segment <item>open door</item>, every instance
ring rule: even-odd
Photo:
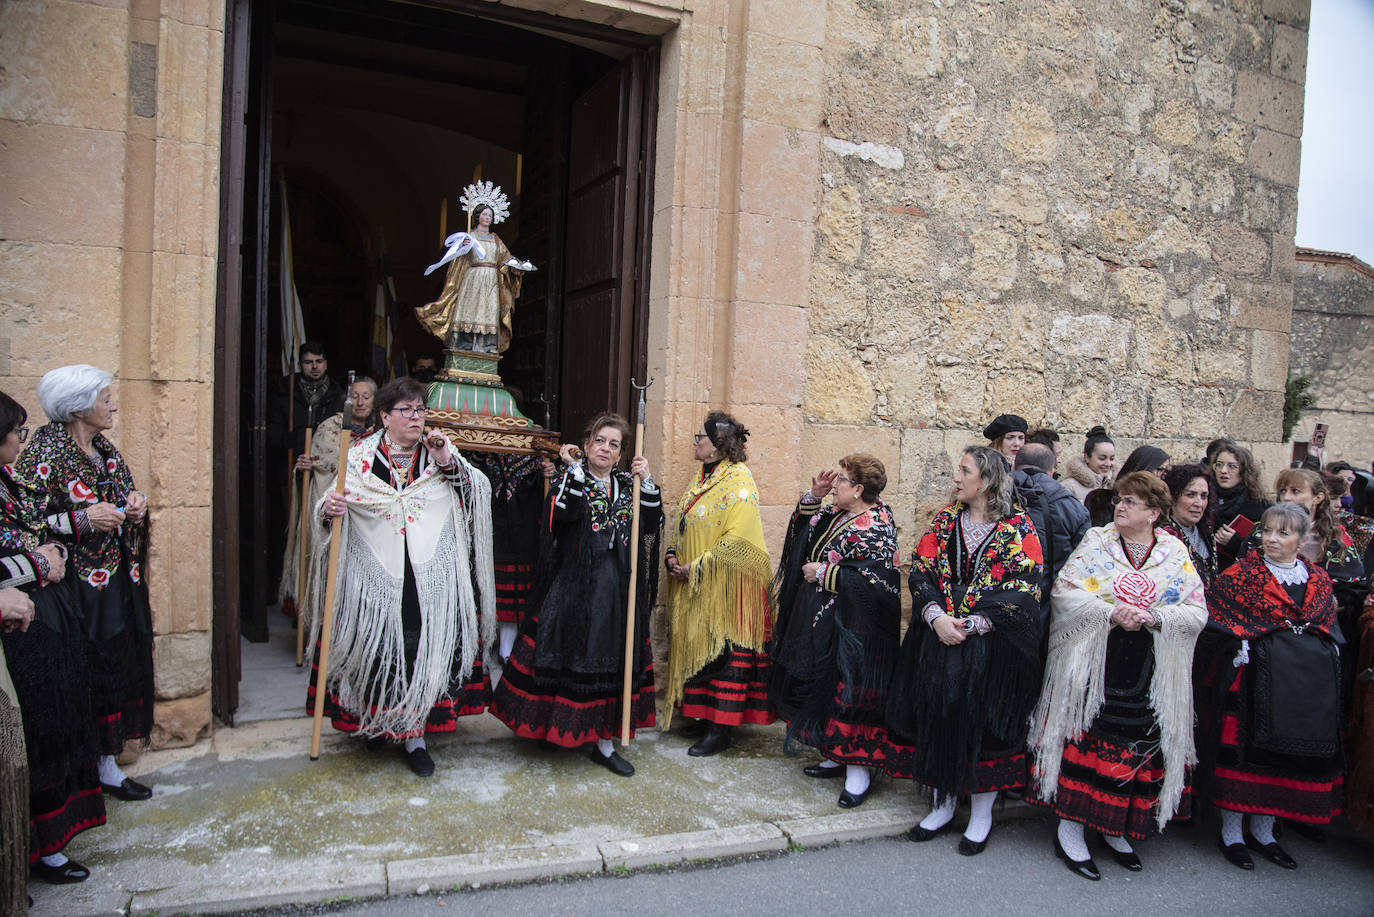
[[[639,288],[636,253],[643,226],[645,120],[644,103],[648,54],[638,53],[629,57],[573,102],[570,127],[565,288],[561,349],[560,422],[566,438],[580,436],[583,425],[607,407],[628,416],[630,404],[630,376],[643,371],[643,320],[638,305],[648,292]]]

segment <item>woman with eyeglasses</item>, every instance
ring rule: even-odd
[[[937,514],[915,549],[908,583],[913,599],[912,621],[902,643],[885,716],[891,734],[885,770],[894,777],[912,779],[934,790],[933,810],[906,835],[912,842],[926,842],[947,831],[961,797],[970,795],[970,818],[956,849],[965,857],[984,851],[992,825],[992,811],[998,792],[1025,787],[1027,715],[1040,681],[1040,594],[1043,552],[1032,521],[1013,501],[1013,477],[1001,454],[985,446],[969,446],[963,452],[953,474],[954,502]]]
[[[14,465],[16,481],[44,505],[52,534],[68,547],[68,577],[73,584],[87,646],[92,709],[99,752],[99,778],[103,792],[125,801],[149,799],[153,790],[123,774],[114,760],[129,740],[149,740],[154,713],[153,636],[146,571],[149,531],[148,498],[135,488],[132,475],[117,447],[104,434],[114,426],[118,404],[112,375],[91,365],[70,365],[47,372],[37,385],[37,397],[50,422],[34,431],[29,444]]]
[[[839,459],[839,469],[818,472],[794,509],[777,575],[779,617],[775,633],[772,695],[780,715],[789,723],[783,749],[790,753],[797,742],[817,749],[822,762],[802,769],[809,778],[845,778],[838,805],[843,808],[859,807],[868,795],[873,771],[886,761],[887,736],[883,723],[885,701],[898,650],[901,610],[896,527],[890,508],[879,498],[888,481],[883,463],[870,454],[854,453]],[[823,506],[821,500],[833,494],[833,503]]]
[[[773,610],[770,589],[773,568],[764,542],[757,487],[745,462],[748,431],[733,415],[712,410],[693,437],[694,457],[702,466],[680,501],[678,518],[666,549],[665,566],[668,573],[666,607],[670,630],[668,670],[665,681],[665,709],[670,717],[678,704],[688,723],[681,733],[698,738],[687,754],[699,757],[715,755],[732,745],[734,729],[743,724],[769,724],[775,717],[768,695]]]
[[[1341,810],[1342,782],[1341,702],[1335,601],[1330,577],[1300,549],[1312,526],[1310,514],[1297,502],[1280,502],[1262,513],[1261,551],[1249,553],[1218,576],[1209,593],[1210,623],[1198,649],[1198,792],[1221,812],[1221,850],[1227,861],[1240,869],[1254,870],[1251,849],[1282,868],[1295,869],[1296,861],[1278,843],[1274,832],[1276,816],[1313,827],[1326,824]]]
[[[61,852],[77,833],[106,823],[105,803],[99,788],[98,759],[88,677],[87,647],[71,581],[66,576],[68,553],[51,526],[66,523],[64,515],[52,520],[39,493],[20,485],[8,472],[28,435],[25,409],[0,391],[0,590],[21,590],[30,603],[31,617],[14,625],[7,620],[0,640],[22,718],[20,765],[27,764],[27,774],[8,775],[13,783],[0,778],[0,809],[7,814],[22,810],[29,813],[17,845],[33,875],[55,885],[79,882],[90,876],[87,868]],[[0,741],[0,763],[6,764],[5,749]],[[21,894],[25,883],[21,872],[18,883]]]
[[[425,386],[406,376],[382,386],[375,398],[382,429],[353,445],[349,450],[345,495],[329,489],[319,503],[315,562],[320,572],[329,553],[328,525],[344,525],[324,709],[336,729],[369,738],[369,745],[402,744],[411,771],[424,778],[433,774],[435,765],[426,747],[426,734],[455,731],[458,717],[483,713],[490,694],[481,654],[494,648],[495,622],[489,481],[462,458],[443,431],[426,431]],[[307,712],[314,712],[316,678],[312,675],[307,700]],[[326,589],[322,572],[312,590],[318,605]]]
[[[1211,455],[1211,468],[1217,484],[1216,520],[1217,524],[1214,535],[1218,570],[1224,570],[1245,553],[1246,539],[1270,504],[1265,498],[1260,485],[1259,468],[1251,452],[1230,440],[1224,440],[1209,448]]]
[[[1028,800],[1049,806],[1059,818],[1054,851],[1075,875],[1094,881],[1101,877],[1085,838],[1085,829],[1093,829],[1118,866],[1134,872],[1144,868],[1131,843],[1158,833],[1182,808],[1194,753],[1191,671],[1194,644],[1207,619],[1202,583],[1185,545],[1158,526],[1171,510],[1170,490],[1151,472],[1137,471],[1117,479],[1114,522],[1090,530],[1065,564],[1053,588],[1049,648],[1041,696],[1031,717],[1030,746],[1036,760]]]

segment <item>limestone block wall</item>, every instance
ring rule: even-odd
[[[210,727],[210,461],[223,5],[209,0],[134,0],[128,4],[46,0],[9,0],[0,6],[0,171],[5,177],[0,206],[0,387],[24,403],[35,425],[45,421],[33,393],[38,378],[49,368],[75,362],[93,363],[116,374],[120,406],[118,425],[109,434],[125,455],[141,488],[150,493],[153,534],[149,567],[156,646],[157,708],[154,744],[189,744]]]
[[[1374,349],[1369,337],[1374,325],[1374,269],[1352,256],[1299,250],[1296,266],[1290,359],[1293,373],[1313,378],[1309,393],[1315,397],[1314,407],[1305,413],[1291,435],[1295,441],[1308,441],[1316,423],[1329,425],[1325,454],[1327,461],[1344,460],[1367,470],[1374,457]]]
[[[899,471],[889,489],[903,521],[926,517],[948,494],[950,460],[998,413],[1010,411],[1062,432],[1066,452],[1076,452],[1088,427],[1103,422],[1117,438],[1119,457],[1146,440],[1184,458],[1219,433],[1252,442],[1276,471],[1288,348],[1308,4],[1289,0],[1237,3],[1145,2],[921,3],[898,0],[829,0],[823,49],[825,90],[819,182],[821,194],[808,288],[804,466],[821,466],[846,449],[866,446]]]

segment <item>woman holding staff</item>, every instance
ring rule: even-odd
[[[484,712],[488,692],[481,659],[482,648],[491,646],[495,627],[488,481],[464,461],[442,431],[424,432],[426,388],[406,376],[385,385],[376,395],[382,429],[352,446],[348,453],[344,494],[329,490],[319,502],[315,558],[318,566],[328,553],[325,525],[342,523],[342,555],[332,627],[332,656],[328,659],[326,708],[335,728],[382,741],[403,742],[410,767],[418,776],[430,776],[435,767],[424,740],[427,733],[455,731],[457,717]],[[314,712],[316,681],[312,678],[306,709]],[[327,576],[319,575],[312,591],[322,596]]]
[[[590,759],[622,777],[634,775],[634,767],[615,751],[612,740],[621,727],[625,624],[627,616],[632,551],[638,551],[631,719],[637,729],[655,724],[654,683],[648,624],[657,586],[656,556],[662,524],[661,498],[644,457],[635,456],[627,473],[620,469],[623,447],[630,434],[627,422],[618,414],[602,413],[587,426],[581,456],[570,443],[559,449],[565,469],[552,479],[541,526],[543,562],[531,605],[494,695],[490,710],[520,737],[542,740],[560,748],[594,743]],[[632,501],[637,478],[641,512],[638,544],[631,544]]]
[[[764,543],[757,488],[745,462],[748,430],[729,414],[713,410],[693,437],[695,459],[703,464],[697,478],[682,497],[676,531],[667,549],[665,564],[670,576],[666,606],[670,623],[669,672],[666,681],[666,707],[669,713],[680,703],[683,715],[693,722],[682,732],[701,738],[687,751],[690,756],[713,756],[731,745],[733,728],[744,723],[769,724],[775,717],[768,698],[769,648],[772,627],[771,562]]]

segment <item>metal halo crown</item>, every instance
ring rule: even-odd
[[[489,181],[477,181],[465,187],[458,201],[469,214],[475,212],[479,205],[488,205],[493,209],[492,225],[500,223],[509,216],[509,200],[500,187]]]

